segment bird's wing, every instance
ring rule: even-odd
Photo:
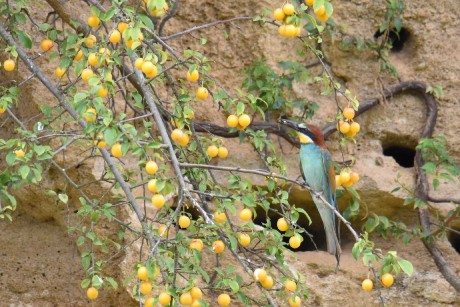
[[[335,192],[336,188],[335,175],[335,171],[331,156],[327,151],[323,151],[322,158],[324,173],[328,175],[325,181],[327,186],[325,191],[329,191],[329,195],[326,196],[329,198],[327,198],[331,205],[335,206]]]

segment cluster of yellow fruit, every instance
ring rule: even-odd
[[[274,280],[272,276],[268,275],[268,274],[265,269],[261,268],[257,268],[259,269],[254,270],[254,276],[255,280],[261,284],[263,288],[268,289],[272,288],[274,284]]]
[[[326,22],[329,18],[330,17],[327,13],[327,11],[325,5],[323,4],[319,6],[315,6],[315,0],[304,0],[305,4],[306,4],[311,7],[314,8],[314,12],[318,20],[322,22]],[[330,5],[330,3],[327,4]]]
[[[228,150],[226,147],[220,146],[218,147],[214,145],[210,145],[207,149],[207,155],[211,158],[213,158],[217,156],[220,158],[226,158],[228,155]]]
[[[274,284],[274,280],[272,276],[268,275],[268,274],[265,269],[261,268],[257,268],[259,269],[254,270],[254,277],[256,281],[260,283],[262,287],[266,289],[270,289],[272,288]],[[296,296],[292,297],[292,293],[297,290],[297,285],[295,281],[291,280],[287,280],[284,284],[284,287],[286,291],[290,296],[288,302],[291,307],[296,307],[300,306],[301,302],[300,297]]]
[[[15,61],[11,59],[7,59],[9,60],[5,60],[3,64],[4,70],[8,72],[13,71],[15,67]]]
[[[140,280],[139,288],[139,292],[144,296],[148,295],[152,292],[153,286],[151,281],[159,276],[159,271],[156,267],[155,272],[151,272],[146,266],[140,266],[137,271],[137,275]],[[160,303],[169,301],[168,302],[167,306],[171,300],[171,295],[167,292],[162,292],[159,296],[159,301]],[[155,299],[154,297],[150,297],[145,299],[144,306],[153,306]]]
[[[146,77],[150,79],[155,77],[158,73],[158,67],[153,62],[148,60],[144,60],[144,58],[137,58],[134,63],[135,67],[136,68],[142,71]]]
[[[390,287],[392,286],[394,282],[394,278],[392,274],[388,273],[386,273],[381,276],[381,283],[383,287]],[[370,292],[373,288],[373,282],[371,279],[367,278],[368,279],[363,280],[362,285],[362,289],[368,292]]]
[[[174,129],[171,134],[171,139],[176,143],[181,146],[187,146],[190,140],[190,138],[188,134],[180,129]]]
[[[360,179],[359,174],[355,173],[357,172],[352,172],[348,169],[343,169],[340,173],[340,174],[335,176],[336,183],[336,187],[340,187],[341,186],[346,187],[350,187],[355,183],[357,183]]]
[[[150,12],[150,15],[157,18],[163,16],[169,8],[169,6],[167,2],[165,0],[165,3],[163,7],[161,8],[156,8],[156,7],[151,10],[147,7],[149,0],[143,0],[143,1],[145,5],[145,10],[148,12]]]
[[[343,134],[347,137],[350,138],[354,137],[360,130],[360,126],[357,122],[353,121],[353,120],[355,116],[355,112],[353,108],[349,107],[345,108],[344,107],[343,114],[344,118],[345,117],[346,121],[342,121],[341,119],[337,125],[337,129]]]
[[[198,87],[195,93],[196,97],[201,100],[203,100],[205,99],[209,96],[209,92],[207,88],[203,86],[199,86],[201,87]],[[200,76],[199,71],[196,69],[192,70],[194,71],[187,71],[186,75],[186,79],[190,82],[193,83],[197,82]]]
[[[297,25],[293,24],[291,19],[288,18],[295,14],[295,6],[291,3],[285,3],[282,8],[276,8],[273,13],[274,20],[283,21],[283,23],[278,29],[278,33],[282,36],[288,37],[292,37],[299,36],[301,32],[301,28]]]
[[[107,143],[103,138],[103,133],[98,133],[97,137],[93,142],[93,144],[99,148],[104,148],[107,144]]]
[[[289,239],[289,244],[291,248],[296,249],[300,247],[302,241],[302,237],[300,235],[296,234]],[[289,231],[289,225],[286,219],[284,218],[279,218],[277,221],[277,227],[280,232],[286,232],[288,229]]]
[[[201,87],[198,87],[195,93],[196,97],[201,100],[202,100],[206,99],[209,95],[209,92],[207,88],[203,86],[199,86]],[[197,82],[200,76],[199,72],[196,69],[191,72],[187,70],[186,77],[188,81],[193,83]]]
[[[243,113],[239,116],[233,115],[233,114],[228,116],[227,119],[227,123],[228,127],[232,128],[236,128],[239,130],[243,130],[250,125],[251,121],[251,119],[249,115]]]
[[[165,197],[160,193],[156,193],[158,192],[157,185],[157,180],[155,179],[150,179],[147,185],[148,190],[155,194],[152,197],[152,203],[154,207],[158,208],[158,209],[163,207],[164,206],[166,202]],[[158,171],[159,169],[158,164],[154,161],[148,161],[145,166],[145,169],[148,175],[155,175]]]
[[[93,122],[95,121],[97,117],[97,113],[95,109],[93,108],[88,108],[83,115],[83,118],[88,122]]]

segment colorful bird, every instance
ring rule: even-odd
[[[298,123],[285,119],[279,119],[280,123],[297,131],[301,145],[300,146],[300,169],[306,183],[315,193],[311,193],[314,202],[319,212],[325,228],[327,245],[327,251],[335,256],[338,264],[340,258],[341,250],[336,231],[336,222],[335,215],[332,209],[325,204],[317,194],[323,196],[332,206],[336,207],[335,188],[335,173],[331,156],[325,144],[323,133],[319,128],[313,125],[307,125],[303,123]]]

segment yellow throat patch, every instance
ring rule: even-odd
[[[297,132],[297,134],[299,138],[299,142],[302,144],[313,143],[312,139],[306,135],[299,132]]]

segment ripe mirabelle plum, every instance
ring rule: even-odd
[[[177,142],[180,146],[185,146],[189,143],[190,139],[189,135],[187,133],[183,133],[180,137]]]
[[[202,240],[200,239],[193,239],[190,244],[190,248],[193,249],[195,249],[201,252],[202,249],[204,245]]]
[[[97,41],[96,35],[95,37],[93,34],[89,34],[85,40],[84,44],[85,44],[86,47],[91,48],[92,48]]]
[[[193,301],[193,298],[190,292],[186,292],[182,294],[181,293],[180,300],[179,298],[181,304],[187,306],[191,305]]]
[[[296,235],[292,236],[289,240],[289,244],[292,248],[296,249],[300,246],[301,242],[301,239],[299,235]]]
[[[281,218],[277,220],[277,227],[279,231],[283,231],[283,232],[288,230],[289,229],[289,225],[285,219],[286,218]]]
[[[147,295],[151,293],[152,289],[152,284],[150,282],[146,281],[142,281],[140,284],[139,288],[139,292],[144,295]]]
[[[185,215],[183,215],[179,217],[179,221],[178,222],[180,227],[184,229],[189,227],[191,222],[189,217]]]
[[[207,155],[212,158],[216,157],[217,156],[219,151],[217,146],[213,145],[209,145],[211,146],[208,146],[207,151]]]
[[[282,8],[282,12],[283,11],[285,15],[289,16],[294,14],[295,10],[294,5],[290,3],[285,3]]]
[[[348,119],[349,120],[353,119],[355,115],[355,112],[353,108],[349,107],[343,109],[343,113],[344,117]]]
[[[98,291],[95,287],[91,287],[87,289],[87,297],[91,300],[93,300],[97,299],[98,295]]]
[[[144,266],[140,266],[137,271],[137,275],[140,280],[147,281],[149,276],[148,271],[148,269]]]
[[[96,110],[93,108],[89,108],[85,111],[84,118],[87,122],[94,122],[96,120],[97,116]]]
[[[353,184],[354,183],[358,182],[360,178],[359,176],[360,175],[355,172],[351,172],[350,175],[350,180]]]
[[[226,214],[223,212],[216,212],[218,211],[214,212],[214,221],[217,223],[224,223],[227,219]]]
[[[149,191],[155,193],[158,191],[157,188],[157,181],[156,179],[153,179],[149,180],[149,181],[147,186]]]
[[[386,273],[381,276],[381,283],[384,287],[388,287],[392,286],[394,282],[394,278],[392,274],[388,273]]]
[[[226,158],[228,155],[228,149],[225,147],[219,147],[218,150],[218,154],[219,158]]]
[[[55,71],[55,75],[59,78],[60,78],[66,75],[66,68],[64,68],[56,67]]]
[[[296,291],[297,287],[297,284],[292,280],[286,280],[284,284],[285,290],[289,292],[292,292]]]
[[[238,242],[243,246],[248,246],[250,244],[251,240],[250,236],[249,235],[245,233],[240,233],[242,234],[239,234],[238,238]]]
[[[159,168],[156,162],[154,161],[148,161],[146,164],[145,168],[147,173],[149,174],[153,174],[157,173],[157,172]]]
[[[158,208],[162,208],[164,205],[166,201],[163,195],[161,194],[154,194],[152,198],[152,203],[154,207]]]
[[[121,40],[121,33],[117,30],[112,30],[114,31],[110,34],[109,39],[110,42],[115,44],[116,43],[120,42]]]
[[[351,122],[350,128],[350,132],[354,133],[355,134],[359,132],[360,131],[360,127],[359,123],[355,122],[353,122],[352,124]]]
[[[285,13],[284,13],[282,8],[276,8],[273,13],[273,16],[275,20],[282,21],[285,17]]]
[[[167,292],[161,292],[159,296],[159,303],[163,306],[169,306],[171,302],[171,295]]]
[[[225,246],[224,242],[220,240],[217,240],[212,243],[212,246],[214,253],[218,254],[223,252],[225,248]]]
[[[299,296],[295,296],[294,298],[290,297],[288,301],[290,307],[299,307],[301,303],[301,298],[300,300]]]
[[[239,125],[240,125],[245,128],[245,127],[249,126],[249,125],[251,121],[251,120],[250,116],[246,114],[243,114],[239,116],[238,121]]]
[[[370,292],[373,288],[373,283],[371,279],[365,279],[362,283],[362,289],[366,291],[366,292]]]
[[[4,69],[9,72],[14,70],[15,66],[15,64],[14,60],[8,59],[9,60],[5,60],[3,64]]]
[[[194,69],[196,70],[194,70],[190,73],[191,72],[187,71],[186,76],[187,80],[193,83],[194,83],[195,81],[196,83],[199,78],[199,74],[198,70]]]
[[[224,293],[218,296],[218,305],[222,307],[229,306],[231,301],[230,296],[228,294]]]
[[[234,128],[238,126],[239,122],[239,118],[235,115],[232,114],[227,117],[227,124],[230,128]]]
[[[100,22],[100,21],[99,17],[98,17],[94,15],[93,15],[89,17],[88,18],[87,22],[90,27],[94,28],[99,26]]]
[[[274,281],[272,277],[268,275],[263,282],[262,280],[261,283],[261,284],[263,288],[267,289],[271,289],[273,287],[274,283]]]
[[[339,129],[341,133],[345,134],[349,132],[350,130],[350,124],[348,122],[340,121],[339,125]]]
[[[84,68],[86,69],[83,69],[81,73],[81,77],[84,81],[88,81],[93,75],[94,77],[94,73],[93,70],[89,68]]]
[[[121,33],[122,33],[130,26],[125,22],[119,22],[117,26],[118,31]]]
[[[190,293],[192,297],[194,300],[201,299],[203,294],[200,288],[195,286],[196,287],[194,287],[190,289]]]
[[[44,39],[41,43],[40,45],[41,49],[45,52],[49,50],[54,46],[54,42],[48,39]]]
[[[208,90],[204,87],[199,87],[196,91],[196,97],[199,99],[205,99],[207,98],[209,94]]]
[[[254,271],[254,276],[255,280],[261,282],[265,281],[267,277],[267,273],[264,269],[260,268],[259,268]]]
[[[350,181],[350,172],[344,169],[340,173],[340,181],[342,185]]]
[[[243,209],[242,209],[239,215],[240,219],[244,221],[250,221],[252,218],[252,212],[249,208],[245,208]]]
[[[178,142],[182,136],[184,134],[182,130],[178,129],[174,129],[171,134],[171,138],[174,142]]]

